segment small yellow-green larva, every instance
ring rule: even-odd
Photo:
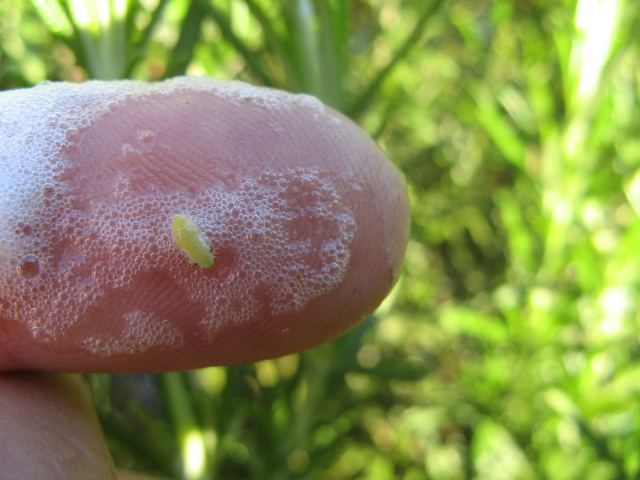
[[[181,250],[185,252],[192,262],[204,268],[208,268],[212,266],[214,262],[214,257],[205,239],[199,226],[192,220],[185,216],[180,214],[175,214],[172,219],[173,238],[176,244]]]

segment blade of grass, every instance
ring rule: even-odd
[[[32,4],[47,27],[49,31],[55,35],[59,35],[63,37],[70,37],[73,33],[73,27],[69,18],[57,0],[31,0]]]
[[[270,75],[263,69],[261,60],[233,31],[229,18],[220,10],[212,5],[206,0],[194,0],[205,13],[213,19],[220,29],[222,35],[237,51],[245,61],[253,73],[263,85],[269,86],[273,86],[274,82]]]
[[[132,72],[135,67],[145,56],[152,37],[156,27],[160,21],[162,17],[169,0],[160,0],[154,11],[148,24],[144,30],[140,32],[137,39],[132,40],[131,44],[128,49],[131,53],[125,72],[125,77],[130,77]],[[130,29],[132,39],[135,27],[132,22]]]
[[[414,46],[418,43],[424,32],[428,21],[439,9],[444,0],[435,0],[428,6],[416,22],[412,31],[397,52],[383,69],[377,74],[363,94],[354,102],[348,111],[350,117],[355,118],[360,117],[366,110],[383,83],[399,62],[404,59]]]
[[[90,77],[97,79],[115,79],[122,78],[126,65],[126,55],[125,24],[127,8],[127,0],[112,0],[108,2],[100,0],[69,0],[68,5],[70,17],[80,41],[83,55],[81,55]]]
[[[291,62],[291,59],[287,53],[287,49],[281,37],[273,26],[271,21],[257,3],[253,0],[244,0],[250,11],[261,26],[270,49],[281,62],[285,72],[286,77],[289,78],[294,74],[295,69]]]
[[[289,12],[288,10],[291,53],[297,69],[297,76],[290,82],[292,87],[297,91],[309,93],[322,98],[321,77],[319,61],[320,54],[315,32],[315,9],[313,3],[309,0],[295,0]]]
[[[506,120],[504,115],[500,112],[495,98],[488,88],[483,88],[475,93],[476,112],[475,116],[479,121],[497,146],[504,157],[514,165],[521,169],[524,168],[525,155],[526,147],[523,141],[523,135],[519,132]]]
[[[202,21],[205,16],[205,12],[199,2],[191,2],[181,25],[180,35],[176,44],[171,53],[165,74],[165,78],[185,74],[187,68],[193,57],[193,53],[195,45],[199,38]]]
[[[205,441],[202,430],[197,421],[191,395],[188,389],[185,374],[181,372],[161,373],[158,378],[165,406],[173,425],[180,449],[182,460],[182,480],[205,480],[207,476],[207,461]]]
[[[323,91],[321,100],[339,110],[345,109],[344,98],[344,92],[342,81],[344,76],[347,38],[347,13],[346,2],[342,0],[331,2],[314,0],[320,23],[320,59],[323,76],[321,84]]]
[[[510,191],[502,191],[496,193],[495,200],[499,210],[504,228],[508,234],[507,238],[512,266],[527,272],[535,272],[539,265],[537,259],[540,253],[535,250],[539,242],[531,230],[522,207],[519,203],[517,197]]]

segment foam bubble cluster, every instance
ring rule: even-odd
[[[328,172],[315,168],[267,169],[227,185],[191,191],[157,191],[139,196],[131,186],[133,180],[123,173],[113,185],[110,198],[84,198],[75,182],[78,166],[69,162],[65,154],[74,152],[82,135],[99,120],[117,110],[122,102],[133,95],[167,95],[182,89],[212,92],[225,99],[262,108],[289,108],[294,104],[304,105],[319,115],[321,104],[315,100],[231,82],[180,79],[153,86],[131,81],[101,83],[99,97],[90,83],[77,86],[47,84],[28,90],[0,94],[0,183],[0,317],[24,324],[37,344],[51,345],[73,331],[79,347],[99,355],[134,354],[159,345],[177,346],[185,342],[180,321],[166,315],[161,302],[184,302],[186,315],[193,311],[203,334],[212,338],[220,328],[301,310],[309,301],[337,287],[346,275],[356,224],[337,191]],[[172,243],[171,220],[174,214],[183,214],[198,224],[216,257],[213,268],[205,269],[188,263],[188,258]],[[122,144],[121,157],[134,162],[141,149],[152,150],[157,131],[137,131],[137,144]]]

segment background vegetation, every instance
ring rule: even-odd
[[[153,376],[89,376],[99,412],[118,466],[184,479],[575,479],[640,479],[640,348],[638,303],[640,282],[640,8],[636,1],[619,0],[19,0],[0,2],[0,89],[25,87],[46,79],[79,81],[88,78],[158,79],[185,73],[243,80],[312,94],[357,120],[381,145],[407,176],[412,204],[412,233],[404,274],[396,290],[375,315],[351,333],[314,351],[256,364]]]

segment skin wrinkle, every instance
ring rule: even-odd
[[[152,151],[154,158],[160,165],[157,169],[159,174],[164,174],[165,182],[168,186],[173,183],[186,189],[190,190],[199,183],[199,178],[195,170],[185,157],[183,152],[177,152],[170,148],[162,148],[162,153],[166,153],[166,159]],[[203,150],[192,146],[191,149],[196,151],[189,151],[189,156],[195,158],[204,158],[206,154]],[[156,171],[152,168],[151,173]]]
[[[139,160],[134,167],[139,171],[136,173],[145,175],[149,177],[155,177],[167,184],[171,176],[171,172],[165,171],[170,169],[167,165],[159,169],[157,165],[154,164],[145,152],[143,152],[136,156]],[[180,175],[179,170],[177,167],[173,173],[175,175]]]

